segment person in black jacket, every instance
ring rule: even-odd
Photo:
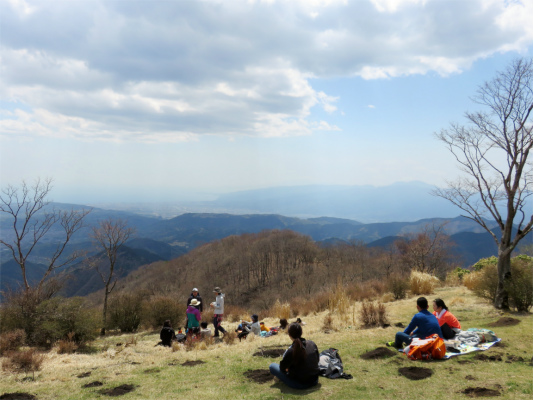
[[[287,349],[280,364],[274,363],[270,364],[269,368],[271,374],[278,378],[287,385],[292,388],[299,389],[305,389],[318,385],[319,369],[318,365],[319,361],[319,352],[317,347],[314,342],[302,338],[302,328],[300,324],[296,323],[290,323],[288,330],[289,336],[293,342],[291,346]]]
[[[175,331],[172,329],[171,325],[170,320],[166,320],[160,333],[160,338],[163,346],[167,346],[170,347],[171,345],[172,340],[176,339]]]
[[[197,288],[193,288],[193,289],[189,298],[187,302],[187,307],[192,303],[190,302],[194,299],[197,299],[200,304],[196,306],[193,307],[197,308],[200,312],[203,312],[203,302],[201,297]]]

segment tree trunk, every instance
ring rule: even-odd
[[[101,329],[101,333],[99,333],[103,336],[106,334],[107,312],[108,292],[108,286],[106,286],[105,291],[104,301],[103,310],[103,325]]]
[[[511,278],[511,252],[508,248],[503,250],[500,248],[498,253],[498,262],[497,266],[498,272],[498,284],[496,294],[494,301],[494,306],[498,309],[509,310],[508,295],[506,288],[506,284]]]

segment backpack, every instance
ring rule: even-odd
[[[414,338],[411,343],[404,351],[409,359],[414,360],[421,360],[442,359],[446,353],[446,349],[444,341],[436,333],[427,337],[426,339]]]
[[[337,349],[332,348],[322,351],[319,358],[319,375],[332,379],[336,379],[340,378],[347,379],[351,379],[354,377],[349,374],[345,374],[343,371],[343,364],[340,356]]]

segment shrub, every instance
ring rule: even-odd
[[[322,329],[325,333],[330,333],[328,332],[332,331],[336,330],[333,322],[333,318],[330,312],[324,317]]]
[[[39,371],[41,369],[42,363],[44,359],[43,355],[39,353],[34,349],[30,349],[26,351],[13,351],[7,354],[2,364],[2,369],[5,371],[9,371],[14,373],[18,373],[23,372],[27,374],[31,372],[34,379],[35,371]]]
[[[335,313],[341,317],[347,314],[349,310],[351,302],[350,298],[347,295],[346,291],[342,285],[339,282],[336,287],[329,294],[328,304],[328,308],[330,313]]]
[[[493,263],[486,263],[482,268],[478,268],[478,270],[468,275],[469,280],[465,276],[465,286],[470,289],[479,297],[484,298],[490,301],[493,301],[496,295],[498,280],[497,265]]]
[[[284,318],[288,320],[291,316],[291,308],[289,303],[280,304],[282,303],[280,302],[278,298],[272,307],[270,312],[268,313],[272,316],[276,318],[282,319]]]
[[[96,309],[89,309],[84,306],[84,299],[77,297],[65,299],[57,297],[42,302],[36,309],[37,321],[37,325],[32,342],[40,346],[49,348],[59,340],[69,340],[80,346],[84,345],[88,342],[94,340],[98,334],[98,330],[101,320],[99,313]]]
[[[142,295],[136,294],[130,294],[124,293],[113,298],[108,307],[108,329],[118,329],[122,332],[135,332],[139,327],[141,322],[142,308]]]
[[[160,328],[166,320],[172,321],[174,325],[177,324],[181,325],[181,320],[185,319],[186,308],[184,304],[182,304],[173,298],[165,296],[155,296],[142,302],[142,325],[149,328]]]
[[[495,255],[490,257],[481,259],[476,263],[472,266],[472,270],[475,271],[479,271],[483,270],[486,266],[495,265],[497,265],[498,259]]]
[[[386,284],[388,291],[391,292],[395,300],[405,299],[409,285],[409,281],[403,276],[399,274],[393,274],[387,279]]]
[[[0,335],[0,356],[10,351],[16,351],[24,344],[26,335],[24,330],[18,328],[17,330],[6,332]]]
[[[73,341],[74,333],[72,332],[68,335],[68,339],[59,340],[58,345],[58,354],[69,354],[73,353],[78,349],[78,345]]]
[[[432,294],[435,288],[440,284],[440,280],[436,277],[432,275],[426,273],[422,273],[417,271],[412,271],[410,277],[409,281],[411,293],[414,295],[428,294]]]
[[[533,304],[533,261],[531,261],[531,257],[525,256],[523,257],[519,256],[512,259],[511,270],[511,280],[507,283],[506,288],[509,295],[510,305],[516,308],[517,311],[522,312],[526,312],[530,310]]]
[[[385,305],[380,302],[374,302],[364,301],[360,310],[359,315],[362,323],[364,327],[371,327],[382,326],[388,324],[388,320]]]
[[[461,285],[465,276],[471,273],[472,272],[468,269],[458,267],[448,273],[446,277],[446,284],[450,286],[457,286]]]

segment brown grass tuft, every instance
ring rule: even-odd
[[[7,332],[0,335],[0,356],[1,356],[8,352],[18,350],[25,342],[26,335],[24,330],[20,329]]]
[[[372,302],[364,301],[361,308],[359,313],[361,321],[364,327],[373,327],[382,326],[388,323],[386,308],[384,304],[380,302]]]

